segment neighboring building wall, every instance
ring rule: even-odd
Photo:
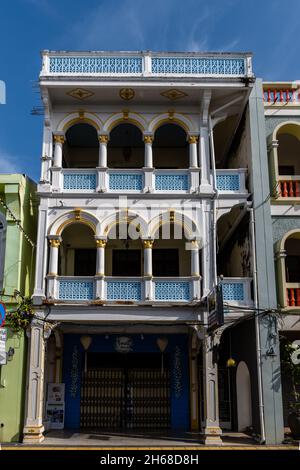
[[[7,365],[0,366],[0,442],[20,441],[23,422],[23,411],[25,392],[27,340],[24,332],[14,333],[8,328],[6,350],[12,347],[16,352]],[[0,205],[2,215],[6,217],[6,223],[7,227],[6,234],[4,265],[4,278],[2,296],[0,294],[0,300],[6,304],[7,311],[14,310],[17,305],[16,300],[13,296],[15,290],[19,291],[22,295],[27,296],[32,294],[34,271],[34,258],[35,254],[33,249],[7,211]],[[24,175],[0,175],[0,197],[12,212],[31,239],[35,241],[36,217],[35,184]]]

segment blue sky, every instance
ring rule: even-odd
[[[254,73],[266,80],[300,80],[299,68],[300,58],[299,50],[300,0],[291,0],[286,4],[279,0],[102,0],[0,0],[0,79],[6,82],[7,105],[0,105],[0,172],[24,172],[34,179],[39,180],[42,131],[42,117],[30,115],[30,109],[40,104],[37,83],[40,66],[40,50],[134,50],[205,51],[252,51],[254,55]]]

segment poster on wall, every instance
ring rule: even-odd
[[[64,404],[60,404],[56,405],[47,403],[46,410],[46,418],[50,423],[50,429],[63,429],[64,427]]]
[[[50,404],[64,404],[65,384],[61,383],[49,383],[48,385],[47,402]]]
[[[64,427],[65,396],[65,384],[61,383],[49,383],[47,389],[46,419],[50,422],[50,429],[63,429]]]

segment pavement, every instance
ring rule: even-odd
[[[197,433],[193,433],[175,434],[167,433],[109,432],[105,432],[95,431],[80,433],[76,431],[62,430],[51,430],[46,434],[43,442],[35,445],[11,443],[1,445],[1,450],[47,450],[64,449],[97,450],[101,449],[110,450],[123,450],[127,449],[150,450],[170,450],[174,449],[181,450],[210,450],[208,449],[222,450],[298,450],[298,442],[291,443],[278,446],[270,446],[260,445],[247,435],[242,433],[222,433],[222,446],[206,446],[201,443],[201,434]]]

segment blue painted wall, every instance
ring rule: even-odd
[[[188,351],[188,335],[162,335],[168,338],[168,345],[164,353],[169,353],[170,361],[171,383],[171,428],[181,430],[189,430],[189,374]],[[80,341],[80,335],[76,334],[66,334],[64,339],[63,380],[66,386],[65,428],[76,429],[80,428],[80,402],[81,372],[84,365],[84,351]],[[133,353],[158,353],[159,350],[156,342],[158,335],[145,335],[143,340],[140,335],[125,335],[131,337],[133,341]],[[110,353],[115,352],[115,344],[117,336],[125,336],[123,335],[110,335],[107,340],[104,335],[91,335],[92,341],[89,352],[99,353],[100,352]]]

